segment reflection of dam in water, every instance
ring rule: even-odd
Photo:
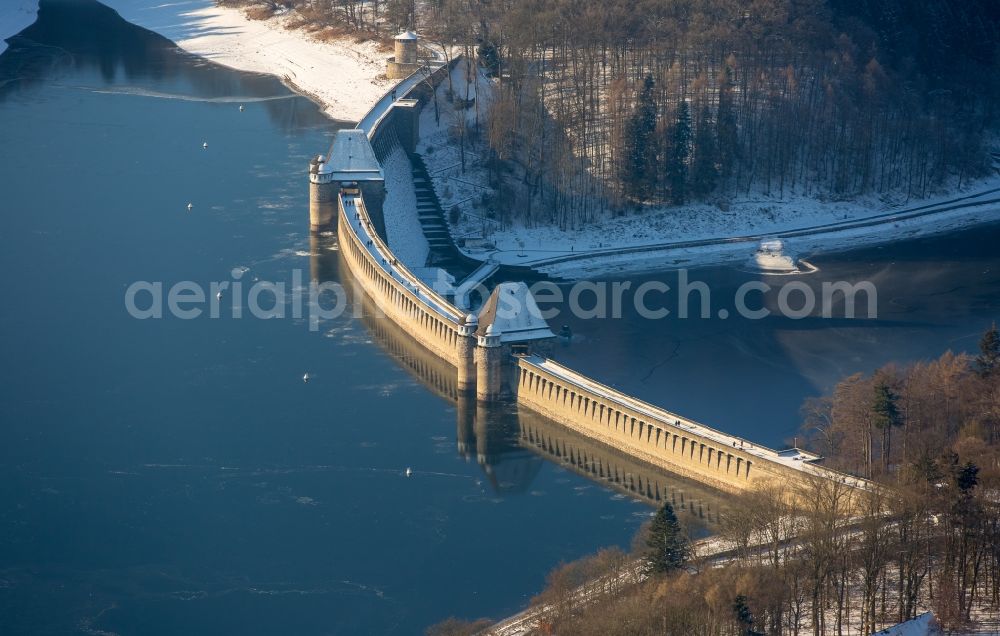
[[[426,388],[456,405],[456,446],[459,454],[480,464],[494,492],[514,494],[527,492],[546,459],[615,491],[656,506],[669,501],[681,517],[694,529],[716,525],[726,504],[727,496],[693,481],[656,468],[590,439],[512,402],[484,403],[459,390],[455,368],[423,347],[419,342],[383,315],[368,295],[353,285],[349,267],[341,267],[343,255],[337,248],[336,236],[311,236],[311,279],[318,282],[336,281],[343,285],[352,306],[361,308],[360,317],[376,344]]]
[[[361,308],[360,317],[375,343],[425,387],[456,406],[456,442],[458,453],[470,461],[475,460],[482,468],[487,480],[494,492],[513,494],[526,492],[538,473],[544,460],[518,443],[518,413],[515,405],[507,403],[483,403],[459,390],[455,368],[439,357],[426,350],[412,337],[382,315],[370,297],[353,286],[348,266],[341,267],[343,255],[336,247],[336,237],[312,235],[311,240],[311,279],[318,282],[337,281],[343,286],[352,306]]]
[[[590,439],[527,409],[521,409],[518,419],[520,443],[566,468],[608,487],[656,506],[669,502],[681,518],[693,527],[718,525],[729,496],[686,478],[668,473]]]

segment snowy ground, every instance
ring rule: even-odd
[[[183,14],[198,29],[193,36],[177,42],[182,48],[218,63],[241,70],[268,73],[282,78],[288,85],[320,102],[330,117],[339,120],[358,121],[387,90],[391,82],[377,77],[384,74],[387,54],[380,51],[376,42],[356,43],[347,38],[328,43],[313,39],[302,29],[291,30],[284,28],[291,16],[283,15],[262,21],[248,20],[240,10],[212,6]]]
[[[783,209],[785,222],[774,221],[754,227],[754,208],[745,209],[747,215],[731,217],[730,223],[706,224],[699,229],[686,231],[682,228],[663,234],[659,241],[645,239],[653,235],[658,217],[627,219],[643,238],[630,240],[619,224],[612,222],[584,230],[584,240],[559,244],[560,232],[542,233],[543,249],[519,251],[515,242],[520,238],[529,248],[536,230],[508,231],[514,245],[498,242],[505,250],[493,255],[506,261],[533,265],[538,269],[563,278],[590,278],[663,269],[722,263],[736,263],[749,267],[758,267],[755,257],[763,237],[745,241],[739,239],[750,235],[781,235],[801,229],[802,235],[782,238],[783,253],[794,258],[839,251],[961,229],[984,223],[1000,222],[1000,206],[995,192],[981,196],[980,201],[993,201],[958,209],[946,210],[955,195],[941,197],[941,211],[910,219],[893,219],[872,225],[831,231],[823,227],[822,216],[810,214],[797,215],[795,203],[771,202],[768,206]],[[855,204],[830,204],[835,209],[842,206],[855,209],[846,218],[861,221],[888,211]],[[1000,177],[980,186],[987,191],[1000,186]],[[808,263],[798,262],[799,270],[810,270]],[[810,205],[816,209],[824,205],[814,201]],[[556,248],[570,244],[570,252]],[[632,249],[643,244],[649,248]],[[685,245],[691,242],[704,243],[696,245]],[[575,256],[584,251],[586,256]]]
[[[38,0],[3,0],[0,4],[0,55],[7,49],[6,40],[20,32],[35,22],[37,16]]]
[[[423,233],[416,211],[416,198],[412,176],[412,167],[404,151],[400,146],[386,160],[383,166],[386,182],[386,196],[383,207],[388,243],[396,256],[408,267],[412,269],[424,267],[429,253],[428,243]]]
[[[817,231],[824,226],[851,221],[857,221],[892,212],[903,212],[920,206],[936,204],[943,208],[962,193],[954,193],[923,201],[912,201],[904,206],[888,207],[878,201],[826,202],[804,198],[777,200],[758,199],[734,202],[727,213],[709,205],[696,205],[609,220],[573,231],[562,231],[556,228],[517,228],[495,231],[490,238],[497,248],[494,257],[509,263],[532,264],[550,273],[573,278],[720,262],[751,263],[761,240],[733,243],[733,237],[777,235],[816,227],[817,233],[783,238],[784,253],[795,256],[835,251],[922,235],[958,229],[980,223],[1000,220],[1000,204],[990,201],[998,198],[996,193],[982,195],[983,204],[906,219],[891,219],[884,223],[835,231]],[[965,192],[981,192],[1000,188],[1000,176],[977,183]],[[682,246],[691,242],[707,242],[701,246]],[[577,257],[582,252],[593,254],[592,258]],[[650,247],[642,252],[631,248]]]
[[[486,117],[493,94],[493,83],[480,72],[475,73],[476,83],[467,82],[468,66],[463,60],[451,71],[451,83],[444,82],[437,88],[438,117],[432,101],[425,105],[420,117],[420,140],[416,151],[423,157],[437,194],[447,217],[453,206],[457,206],[461,211],[460,221],[452,226],[452,234],[461,247],[464,237],[492,236],[496,223],[484,217],[478,203],[484,193],[489,193],[486,170],[474,152],[466,151],[466,170],[462,170],[461,149],[457,139],[457,127],[464,115],[469,131],[475,127],[478,116],[481,127],[485,127]],[[478,98],[478,113],[475,105],[466,109],[457,108],[445,98],[450,86],[458,98],[472,100]],[[486,254],[476,253],[473,257],[485,260]]]

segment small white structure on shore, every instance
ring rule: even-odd
[[[418,36],[414,32],[407,30],[394,37],[394,57],[388,58],[386,74],[389,79],[403,79],[420,68],[417,55],[418,45]]]
[[[792,273],[798,271],[796,259],[785,252],[784,243],[779,239],[766,239],[761,241],[760,245],[754,254],[751,262],[756,268],[766,272]]]

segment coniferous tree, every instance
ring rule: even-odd
[[[966,495],[971,492],[974,487],[978,484],[978,478],[979,468],[971,462],[967,462],[963,465],[954,469],[954,474],[955,482],[961,494]]]
[[[698,118],[694,148],[695,155],[693,165],[692,184],[691,188],[694,195],[698,197],[704,197],[715,189],[718,173],[716,164],[717,158],[715,135],[710,124],[710,116],[708,106],[703,106]]]
[[[887,472],[890,452],[891,434],[892,427],[901,425],[901,420],[897,402],[897,397],[885,382],[879,382],[875,387],[875,393],[872,405],[872,425],[882,432],[882,456],[883,472]]]
[[[670,155],[667,166],[667,173],[672,202],[676,205],[682,204],[686,201],[688,168],[687,162],[691,151],[691,120],[689,107],[686,100],[682,100],[679,106],[676,122],[671,132],[670,143]]]
[[[416,29],[416,13],[414,0],[387,0],[384,12],[386,19],[398,29]]]
[[[646,541],[648,549],[646,556],[647,563],[651,571],[660,573],[667,572],[680,568],[687,559],[689,551],[688,542],[678,521],[672,507],[669,503],[665,503],[658,511],[651,523]]]
[[[975,364],[977,373],[982,377],[989,377],[1000,370],[1000,334],[995,323],[984,334],[981,339],[979,344],[980,352],[977,356]]]
[[[487,71],[489,75],[494,76],[498,75],[500,67],[500,57],[496,45],[491,41],[480,39],[478,43],[477,50],[479,62]]]
[[[739,151],[736,116],[733,91],[733,66],[735,59],[731,56],[725,63],[719,79],[718,100],[718,108],[716,121],[718,153],[721,176],[726,180],[732,177],[740,154]]]
[[[621,179],[627,193],[636,198],[648,197],[657,173],[656,160],[657,156],[655,140],[656,116],[657,108],[653,94],[654,81],[651,75],[647,75],[640,92],[637,104],[626,126],[625,137],[625,159]]]
[[[919,479],[923,479],[927,484],[933,485],[937,483],[942,479],[944,475],[937,463],[929,454],[925,452],[913,463],[911,468],[915,477]]]
[[[735,620],[737,624],[738,632],[741,636],[749,636],[755,632],[752,631],[753,619],[752,613],[748,604],[748,600],[745,595],[741,594],[736,596],[733,606]]]

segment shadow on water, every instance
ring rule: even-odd
[[[429,390],[455,406],[457,452],[467,460],[478,462],[493,492],[500,496],[530,494],[532,484],[546,460],[586,478],[609,490],[653,506],[670,502],[681,515],[693,536],[706,536],[716,531],[729,497],[725,494],[642,462],[592,440],[513,403],[487,405],[457,391],[455,368],[430,352],[384,317],[368,296],[354,287],[350,273],[337,248],[335,236],[314,236],[310,240],[310,264],[312,280],[318,282],[337,281],[345,286],[352,305],[360,304],[363,322],[376,344]]]
[[[338,127],[343,122],[332,122],[317,109],[307,107],[275,77],[261,74],[235,73],[182,50],[163,36],[127,22],[114,10],[94,0],[40,0],[37,21],[9,40],[9,47],[0,57],[0,102],[46,82],[55,82],[72,74],[74,84],[86,76],[89,85],[66,87],[70,89],[114,92],[125,98],[174,99],[228,103],[261,102],[275,125],[283,131],[312,127]],[[164,85],[173,89],[165,93]]]

